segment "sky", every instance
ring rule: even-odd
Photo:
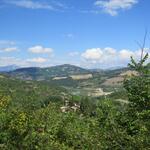
[[[136,59],[140,59],[140,43],[142,46],[145,32],[147,29],[147,35],[145,47],[145,52],[149,53],[150,41],[150,0],[0,0],[0,66],[10,65],[14,64],[18,66],[25,67],[35,66],[44,67],[65,64],[70,64],[88,68],[108,68],[126,66],[130,60],[130,56],[132,56]]]

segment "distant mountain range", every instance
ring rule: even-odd
[[[73,65],[65,64],[63,65],[56,66],[45,68],[34,67],[26,68],[20,68],[13,71],[8,72],[8,74],[12,76],[12,77],[16,77],[21,79],[30,80],[42,80],[49,79],[55,77],[64,77],[68,76],[67,77],[71,75],[86,74],[90,73],[92,71],[85,69],[84,69],[80,67],[75,66]]]
[[[10,65],[8,66],[0,66],[0,72],[8,72],[18,69],[19,67],[15,65]]]
[[[130,69],[126,67],[127,68],[109,69],[105,70],[101,69],[86,69],[76,66],[68,64],[63,64],[65,65],[61,65],[44,68],[37,67],[19,68],[18,66],[14,65],[4,67],[0,67],[0,73],[3,73],[11,77],[12,77],[25,80],[51,80],[55,78],[56,79],[58,79],[54,77],[57,77],[63,79],[70,78],[71,76],[78,75],[88,75],[88,76],[92,74],[94,76],[92,77],[98,76],[113,77],[117,76],[121,73],[126,71]]]

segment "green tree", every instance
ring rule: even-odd
[[[150,71],[147,63],[146,65],[145,63],[148,58],[148,54],[147,54],[137,63],[131,56],[131,62],[129,65],[130,68],[138,72],[138,74],[137,76],[133,76],[130,78],[125,80],[124,85],[125,89],[127,90],[129,102],[126,119],[127,127],[127,131],[129,136],[131,136],[132,146],[133,147],[136,149],[148,149],[150,146],[150,137],[149,133],[150,129],[150,85]]]

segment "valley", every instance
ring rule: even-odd
[[[64,88],[66,90],[72,95],[82,96],[93,97],[98,97],[111,95],[112,93],[121,91],[123,90],[123,86],[122,85],[124,80],[127,75],[131,76],[132,74],[136,75],[134,71],[130,71],[128,68],[124,68],[112,70],[94,70],[86,69],[79,67],[67,64],[62,65],[50,67],[48,68],[38,68],[34,67],[30,68],[21,68],[17,69],[7,72],[0,73],[7,76],[11,79],[21,80],[25,82],[26,81],[30,81],[40,83],[45,83],[45,82],[50,85],[53,85]]]

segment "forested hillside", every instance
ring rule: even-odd
[[[79,67],[67,64],[62,65],[58,66],[57,66],[46,68],[33,67],[27,68],[23,68],[17,69],[8,73],[10,75],[14,77],[26,80],[48,80],[53,77],[69,77],[69,75],[85,74],[90,72],[90,71]]]

